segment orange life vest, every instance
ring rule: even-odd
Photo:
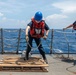
[[[38,23],[33,19],[35,18],[32,18],[32,27],[30,29],[30,34],[32,37],[39,38],[43,37],[44,35],[45,30],[44,27],[45,23],[44,25],[44,21],[42,21]]]

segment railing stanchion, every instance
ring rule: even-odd
[[[54,30],[52,28],[51,37],[51,47],[50,54],[52,54],[52,50],[53,38],[53,34]]]
[[[16,54],[18,54],[20,42],[21,31],[21,27],[19,30],[18,41],[17,51]]]
[[[2,49],[1,53],[3,54],[4,52],[3,41],[3,29],[1,27],[1,43]]]

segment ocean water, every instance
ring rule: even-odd
[[[42,42],[42,43],[45,53],[50,53],[51,49],[53,53],[69,53],[67,52],[72,53],[76,53],[76,31],[72,31],[71,29],[63,31],[64,30],[59,29],[55,29],[54,31],[53,29],[53,36],[52,34],[52,30],[50,30],[48,38],[46,40],[42,39],[41,38]],[[23,50],[26,50],[27,44],[25,38],[25,29],[20,29],[22,30],[18,29],[3,29],[3,48],[4,52],[16,52],[18,50],[19,53],[22,53]],[[33,46],[31,50],[32,53],[39,53],[39,51],[36,45],[34,39],[33,41]],[[2,49],[2,47],[1,40],[2,42],[1,37],[1,30],[0,33],[0,53]]]

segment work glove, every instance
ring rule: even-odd
[[[28,43],[29,39],[28,35],[26,35],[26,36],[26,40]]]
[[[44,38],[42,39],[45,39],[46,41],[47,37],[46,35],[42,37]]]

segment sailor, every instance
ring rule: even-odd
[[[49,31],[49,27],[48,26],[43,19],[43,15],[42,12],[38,11],[39,12],[36,12],[34,16],[31,20],[27,25],[25,33],[26,37],[27,45],[26,53],[25,56],[26,54],[25,59],[28,60],[29,58],[29,51],[30,53],[32,46],[32,42],[34,38],[35,41],[39,51],[42,56],[44,61],[47,63],[48,63],[46,58],[44,50],[41,42],[41,38],[46,39],[47,39]]]
[[[71,27],[73,27],[73,30],[76,30],[76,21],[72,24],[71,24],[68,26],[64,28],[63,29],[63,30],[67,29]]]

